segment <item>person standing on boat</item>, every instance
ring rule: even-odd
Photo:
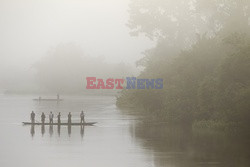
[[[41,119],[42,124],[44,124],[46,116],[45,116],[44,112],[42,112]]]
[[[60,111],[57,116],[58,122],[58,124],[61,124],[61,116]]]
[[[71,116],[72,118],[71,112],[69,112],[68,117],[68,124],[71,124]]]
[[[49,115],[49,123],[52,124],[53,124],[54,113],[53,115],[52,110]]]
[[[81,120],[80,122],[81,124],[85,122],[85,115],[83,111],[82,110],[80,116]]]
[[[35,114],[33,110],[30,116],[31,120],[32,125],[34,122],[35,124]]]

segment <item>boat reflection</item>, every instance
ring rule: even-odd
[[[54,128],[53,125],[49,125],[48,130],[50,138],[51,137],[52,137],[54,132]],[[30,130],[30,134],[32,138],[35,136],[35,125],[31,125]],[[41,134],[43,138],[44,136],[46,131],[46,127],[45,125],[41,125]],[[65,133],[68,133],[68,136],[71,137],[72,131],[72,126],[70,125],[67,126],[67,132]],[[85,126],[80,126],[80,135],[82,139],[84,136]],[[58,137],[61,137],[61,130],[62,130],[60,125],[57,125],[57,131]],[[37,127],[39,127],[38,125]],[[63,129],[64,131],[64,128]]]

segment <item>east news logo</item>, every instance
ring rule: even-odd
[[[138,79],[135,77],[126,77],[126,79],[116,79],[110,78],[105,80],[105,81],[102,79],[98,79],[95,77],[87,77],[86,80],[87,80],[87,84],[86,89],[127,89],[163,89],[163,79],[159,78],[155,79]]]

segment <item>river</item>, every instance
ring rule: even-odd
[[[111,96],[65,96],[61,102],[37,101],[32,100],[36,96],[6,95],[0,95],[0,110],[1,114],[0,121],[0,167],[58,167],[70,167],[68,166],[81,167],[85,166],[92,167],[166,167],[225,166],[249,166],[249,151],[245,149],[248,143],[238,144],[231,145],[234,142],[240,142],[236,140],[230,140],[223,134],[194,134],[192,131],[181,128],[172,128],[164,124],[145,125],[138,115],[133,115],[128,112],[119,110],[115,104],[115,97]],[[78,122],[81,109],[85,111],[86,119],[87,122],[97,122],[96,126],[76,127],[72,126],[70,129],[66,126],[61,126],[59,130],[57,126],[50,127],[46,125],[44,129],[40,126],[23,126],[21,122],[30,120],[30,113],[33,109],[36,114],[36,121],[39,122],[41,113],[44,112],[48,118],[49,111],[53,111],[56,117],[58,112],[61,112],[62,118],[62,122],[66,122],[68,112],[72,112],[72,122]]]

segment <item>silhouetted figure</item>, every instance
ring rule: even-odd
[[[44,112],[42,112],[41,119],[42,124],[44,124],[46,116],[45,116]]]
[[[58,124],[61,124],[61,116],[60,111],[57,116]]]
[[[42,135],[43,136],[45,132],[45,128],[44,123],[41,127],[41,131]]]
[[[61,100],[60,99],[60,97],[58,93],[57,95],[57,101]]]
[[[72,118],[71,112],[69,112],[68,117],[68,124],[71,124],[71,116]]]
[[[32,139],[35,133],[34,125],[31,125],[31,128],[30,133],[32,137]]]
[[[35,114],[33,110],[30,116],[31,120],[32,125],[34,122],[35,124]]]
[[[60,136],[60,128],[61,126],[59,124],[57,128],[58,136]]]
[[[84,127],[85,126],[81,125],[80,133],[82,138],[83,138],[84,134]]]
[[[49,130],[50,138],[53,134],[53,125],[50,125]]]
[[[54,113],[53,115],[52,110],[49,115],[49,123],[52,124],[53,124]]]
[[[71,135],[71,125],[69,123],[68,128],[68,134],[70,138]]]
[[[82,110],[80,116],[81,120],[80,123],[83,124],[81,123],[85,123],[85,115],[83,111]]]

